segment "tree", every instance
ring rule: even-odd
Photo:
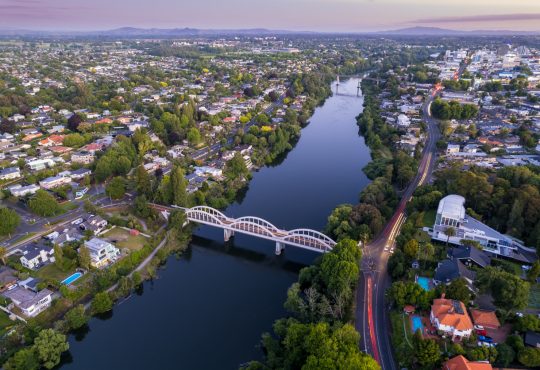
[[[457,233],[455,228],[450,226],[449,228],[448,226],[444,232],[447,236],[446,246],[448,247],[449,239],[452,237],[456,236],[456,232]]]
[[[88,315],[87,315],[84,307],[81,303],[66,313],[65,317],[71,330],[75,330],[80,328],[86,325],[89,319]]]
[[[124,178],[118,176],[113,178],[106,187],[106,194],[112,199],[121,199],[125,196],[126,190],[126,184]]]
[[[193,145],[197,145],[200,143],[201,139],[201,135],[199,131],[196,127],[194,127],[190,129],[187,134],[187,140]]]
[[[9,208],[1,207],[0,210],[0,220],[3,222],[0,222],[0,235],[8,235],[11,239],[11,233],[13,233],[20,223],[20,217],[17,212]]]
[[[99,314],[107,312],[111,310],[113,305],[113,302],[110,296],[107,292],[100,292],[95,295],[95,296],[91,304],[91,309],[94,314]]]
[[[446,296],[450,299],[458,300],[462,302],[466,305],[468,305],[471,299],[471,292],[469,288],[465,279],[463,278],[459,278],[452,281],[446,288]]]
[[[246,165],[244,159],[240,153],[236,152],[232,159],[227,162],[224,169],[224,174],[229,180],[233,180],[242,177],[247,178],[250,174],[249,170]]]
[[[150,177],[148,173],[143,166],[139,166],[136,170],[136,189],[138,193],[147,197],[152,197],[152,183]]]
[[[187,183],[183,169],[179,166],[175,166],[171,171],[170,180],[170,191],[172,195],[172,204],[180,206],[186,206],[188,201],[187,188]]]
[[[7,251],[8,250],[4,247],[0,247],[0,260],[2,260],[3,264],[6,265],[6,261],[5,259]]]
[[[84,245],[81,245],[78,250],[78,255],[77,257],[79,266],[84,269],[87,270],[90,268],[91,258],[89,249]]]
[[[432,339],[422,339],[422,333],[416,332],[413,337],[413,343],[414,351],[417,363],[424,368],[431,369],[435,368],[441,357],[441,352],[439,347],[437,343]]]
[[[82,122],[83,121],[81,116],[78,114],[74,114],[68,119],[67,123],[67,127],[70,131],[77,132],[78,132],[78,128],[79,126]]]
[[[24,348],[16,352],[3,366],[5,370],[39,370],[40,366],[35,350],[32,348]]]
[[[34,342],[34,347],[39,361],[42,366],[48,369],[51,369],[60,363],[61,354],[69,349],[69,345],[66,340],[66,336],[51,329],[43,329],[38,335]]]
[[[508,310],[517,310],[527,307],[530,287],[529,283],[524,281],[514,274],[489,266],[488,265],[485,269],[481,269],[477,274],[476,285],[482,293],[491,293],[494,304],[498,307]]]
[[[59,214],[63,211],[61,207],[53,196],[44,190],[41,189],[36,192],[34,196],[29,200],[28,205],[31,211],[38,215],[43,217],[47,217],[54,216]]]
[[[531,368],[540,366],[540,348],[537,348],[527,347],[519,351],[519,352],[517,357],[519,362],[523,365]]]
[[[412,259],[416,257],[418,253],[419,249],[419,244],[417,240],[413,239],[412,239],[404,245],[403,250],[406,256]]]
[[[54,246],[54,251],[55,265],[61,270],[63,270],[63,264],[64,260],[62,247],[60,245],[56,244]]]
[[[526,314],[521,317],[518,317],[513,327],[513,329],[518,331],[522,333],[529,331],[540,332],[540,319],[535,315],[530,314]]]
[[[507,367],[514,361],[515,357],[515,352],[512,347],[507,344],[503,343],[499,343],[496,347],[497,351],[497,358],[495,364],[502,367]]]
[[[532,266],[527,273],[527,280],[531,283],[535,283],[540,274],[540,260],[536,260]]]

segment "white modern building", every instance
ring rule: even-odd
[[[510,257],[518,249],[518,245],[509,237],[500,233],[492,228],[466,214],[465,207],[465,198],[459,195],[448,195],[439,202],[435,223],[433,227],[432,238],[444,242],[460,245],[462,240],[470,240],[478,242],[482,247],[484,251],[504,256]],[[453,228],[455,232],[455,236],[449,236],[445,233],[449,228]]]
[[[43,289],[37,293],[26,289],[18,285],[16,288],[5,291],[2,295],[7,298],[10,298],[14,305],[18,307],[26,317],[33,317],[44,311],[51,305],[53,292],[47,289]]]
[[[83,244],[88,248],[91,258],[91,264],[93,267],[100,268],[104,267],[115,261],[119,257],[120,253],[119,249],[110,243],[106,241],[99,238],[93,238]]]

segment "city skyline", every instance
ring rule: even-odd
[[[281,29],[294,31],[355,32],[376,31],[419,26],[439,27],[460,30],[495,30],[540,31],[540,3],[535,0],[521,0],[510,3],[504,0],[456,0],[443,4],[426,0],[278,0],[271,2],[256,0],[230,0],[226,1],[200,0],[196,2],[164,0],[155,0],[150,3],[142,0],[118,0],[113,3],[102,0],[87,2],[80,0],[0,0],[0,29],[27,29],[31,30],[80,31],[104,30],[121,27],[164,28],[242,29],[251,28]]]

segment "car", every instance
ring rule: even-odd
[[[479,325],[474,325],[474,329],[477,330],[484,330],[485,328],[483,326]]]
[[[481,330],[476,330],[476,334],[480,336],[487,336],[487,331],[483,329]]]
[[[488,336],[479,335],[478,338],[480,341],[489,343],[493,343],[493,338],[492,338]]]
[[[395,249],[396,248],[392,247],[389,252],[391,254],[393,254],[395,250]]]

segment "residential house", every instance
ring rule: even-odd
[[[474,324],[489,329],[500,329],[501,325],[494,311],[489,311],[477,309],[471,309],[470,311]]]
[[[476,277],[476,273],[470,270],[459,260],[446,259],[440,262],[439,262],[434,274],[433,282],[435,285],[444,284],[448,284],[455,280],[459,278],[463,278],[466,280],[470,290],[472,290],[473,283]]]
[[[37,159],[32,161],[31,161],[26,164],[28,168],[32,171],[38,171],[55,166],[55,162],[51,159]]]
[[[116,260],[120,254],[120,250],[110,243],[104,240],[97,238],[93,238],[83,244],[89,249],[91,260],[91,264],[93,267],[100,268],[105,267]]]
[[[439,299],[435,299],[431,307],[430,318],[431,323],[440,331],[450,336],[454,339],[468,338],[471,334],[473,329],[473,324],[468,314],[465,306],[462,302],[445,298],[444,295]]]
[[[458,260],[462,262],[465,266],[470,267],[475,266],[480,268],[484,268],[491,264],[491,257],[489,256],[480,249],[468,246],[458,246],[450,250],[448,254],[451,259]]]
[[[25,316],[29,317],[33,317],[45,310],[51,305],[53,292],[47,289],[44,289],[36,293],[19,286],[14,289],[7,291],[1,294],[6,298],[10,298],[14,305],[20,309]]]
[[[0,180],[8,180],[15,179],[21,177],[20,169],[17,167],[11,167],[0,170]]]
[[[71,155],[71,161],[74,163],[86,164],[90,164],[94,162],[95,158],[95,154],[93,152],[87,151],[78,151],[80,152],[76,152]]]
[[[19,184],[8,187],[9,192],[14,196],[17,197],[23,197],[27,195],[31,195],[36,193],[40,188],[38,185],[33,184],[25,186],[23,186]]]
[[[54,262],[54,249],[52,245],[38,244],[29,244],[21,249],[22,256],[20,257],[20,261],[23,266],[32,269],[36,269],[49,262]]]
[[[100,216],[96,215],[92,215],[92,216],[82,223],[79,226],[80,229],[85,231],[90,229],[93,233],[95,235],[101,232],[107,225],[107,221],[105,220]]]
[[[90,169],[84,168],[79,168],[79,169],[71,171],[70,172],[69,177],[73,180],[80,180],[86,177],[86,176],[90,176],[92,172]]]
[[[535,348],[540,348],[540,333],[536,332],[529,331],[525,333],[524,343],[527,346]]]
[[[52,176],[54,177],[49,177],[39,182],[40,186],[44,189],[51,189],[59,187],[70,183],[71,181],[70,177],[66,176]]]
[[[491,365],[488,361],[470,361],[463,356],[459,355],[452,358],[445,362],[442,367],[443,370],[491,370],[493,369]]]

